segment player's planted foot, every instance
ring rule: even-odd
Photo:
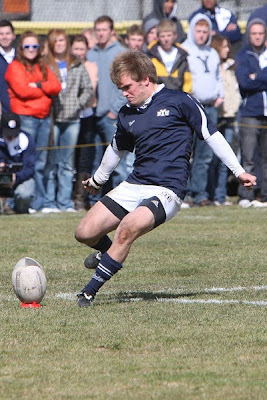
[[[93,302],[94,298],[93,296],[84,292],[80,292],[77,294],[78,300],[78,306],[81,307],[86,307],[93,306]]]
[[[84,266],[88,269],[96,269],[97,266],[102,257],[102,253],[100,251],[96,251],[98,252],[95,252],[86,257],[86,259],[84,261]]]

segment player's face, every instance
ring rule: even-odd
[[[163,49],[163,50],[167,52],[171,50],[173,44],[176,38],[176,34],[175,34],[172,32],[161,32],[158,36],[158,38],[160,45]]]
[[[142,81],[141,82],[137,82],[135,81],[130,77],[126,75],[122,75],[120,79],[120,85],[118,86],[122,91],[123,96],[125,96],[131,106],[140,106],[150,97],[149,88],[148,90],[149,79],[148,77]]]
[[[107,22],[101,22],[96,24],[95,29],[96,36],[98,45],[102,46],[103,47],[110,43],[111,42],[113,38],[114,32],[110,27],[110,24]]]
[[[9,26],[4,26],[6,27],[0,27],[0,45],[5,51],[9,51],[12,47],[13,41],[15,40],[15,36],[12,30]]]
[[[132,50],[141,50],[144,43],[144,39],[142,35],[135,34],[133,35],[132,35],[128,38],[126,43],[127,43],[128,48]]]
[[[86,60],[87,47],[85,43],[76,41],[78,42],[73,42],[71,49],[72,54],[84,61]]]
[[[37,38],[33,37],[26,37],[23,41],[22,43],[23,53],[24,56],[27,60],[32,61],[36,58],[39,52],[40,45],[39,44]]]
[[[208,40],[210,32],[209,28],[205,25],[196,25],[194,31],[194,36],[196,44],[200,46],[206,44]]]
[[[265,29],[263,25],[261,24],[253,24],[250,29],[249,34],[251,44],[256,47],[261,47],[263,44],[265,40]]]

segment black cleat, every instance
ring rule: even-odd
[[[77,294],[78,300],[78,306],[81,307],[88,307],[93,306],[93,302],[94,298],[93,296],[84,292],[80,292]]]
[[[97,266],[102,257],[102,253],[100,251],[96,251],[98,252],[95,252],[86,257],[86,259],[84,261],[84,266],[88,269],[96,269]]]

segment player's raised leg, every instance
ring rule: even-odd
[[[120,223],[117,228],[113,242],[108,251],[104,253],[96,269],[96,271],[92,278],[89,282],[78,295],[78,305],[81,307],[86,307],[92,305],[92,302],[96,294],[106,281],[107,281],[122,268],[122,262],[124,261],[128,254],[132,244],[138,237],[153,229],[155,222],[155,218],[151,210],[146,207],[139,207],[125,216]]]
[[[118,218],[104,206],[101,202],[97,202],[88,212],[79,224],[75,232],[75,237],[78,241],[87,245],[97,250],[98,251],[89,255],[85,260],[85,266],[90,269],[95,269],[98,263],[101,258],[102,254],[108,250],[112,243],[111,239],[106,234],[116,229],[120,222],[119,218]]]

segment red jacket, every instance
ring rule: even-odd
[[[43,77],[39,67],[36,63],[32,71],[27,70],[26,67],[17,60],[15,60],[9,64],[6,72],[5,77],[9,87],[8,91],[10,99],[11,111],[18,114],[32,116],[38,118],[44,118],[49,115],[52,102],[51,96],[56,96],[61,90],[61,84],[55,75],[47,65],[47,80],[43,82]],[[40,83],[41,87],[33,88],[27,84],[31,82]]]

